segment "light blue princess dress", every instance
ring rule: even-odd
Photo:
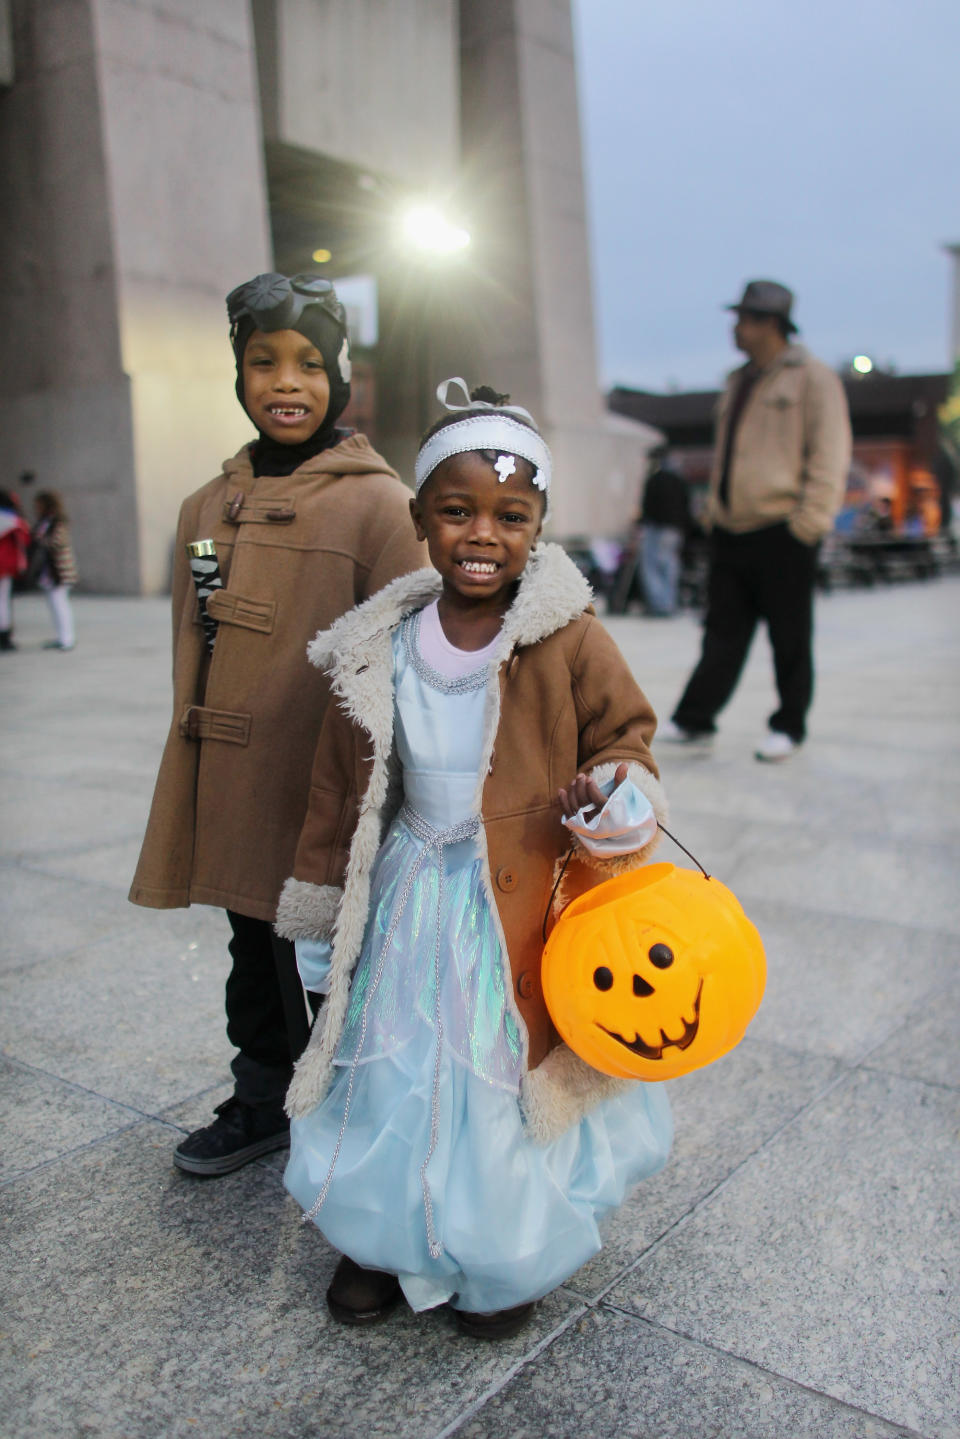
[[[524,1045],[507,997],[498,933],[482,883],[475,808],[488,666],[448,679],[422,657],[419,612],[407,618],[394,636],[395,730],[406,799],[380,850],[372,872],[370,911],[330,1090],[318,1108],[293,1123],[285,1185],[335,1248],[365,1267],[398,1274],[406,1300],[417,1311],[448,1302],[457,1309],[489,1313],[541,1297],[564,1281],[601,1248],[597,1220],[622,1202],[629,1188],[664,1165],[673,1134],[665,1086],[640,1083],[601,1103],[553,1142],[543,1146],[527,1138],[519,1104]],[[306,986],[323,990],[330,947],[298,944],[298,958]]]

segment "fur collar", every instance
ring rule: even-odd
[[[405,615],[432,602],[441,592],[441,578],[433,569],[423,569],[397,579],[335,622],[329,630],[319,632],[306,650],[311,663],[329,672],[334,690],[352,716],[369,731],[371,691],[382,684],[383,666],[389,663],[391,635]],[[592,592],[585,578],[559,545],[540,543],[534,548],[521,578],[516,597],[505,617],[490,666],[497,670],[517,647],[535,644],[579,617],[592,603]]]

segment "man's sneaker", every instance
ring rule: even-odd
[[[775,762],[786,760],[794,754],[800,747],[800,743],[783,732],[769,730],[757,746],[754,753],[755,757],[758,761]]]
[[[677,725],[672,719],[667,719],[657,730],[655,736],[655,742],[663,741],[672,744],[704,747],[710,745],[714,737],[712,731],[702,730],[690,730]]]
[[[211,1124],[193,1132],[174,1150],[173,1161],[178,1168],[188,1173],[212,1177],[228,1174],[261,1156],[289,1145],[289,1120],[281,1108],[250,1107],[234,1095],[214,1109],[218,1118]]]

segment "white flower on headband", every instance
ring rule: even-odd
[[[516,471],[516,456],[526,459],[534,469],[532,484],[547,496],[550,488],[552,465],[551,455],[545,442],[533,425],[532,417],[523,407],[471,400],[464,380],[458,376],[442,382],[437,389],[437,397],[449,412],[464,414],[464,418],[439,429],[424,442],[417,456],[415,468],[415,483],[417,494],[436,468],[447,459],[457,454],[481,450],[494,450],[498,456],[495,466],[501,484]],[[455,404],[446,399],[451,385],[460,387],[467,404]]]

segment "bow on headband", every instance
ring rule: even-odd
[[[528,411],[519,406],[499,405],[485,401],[471,400],[465,381],[460,377],[453,377],[438,384],[436,394],[441,404],[451,413],[464,413],[464,419],[443,426],[426,440],[418,453],[415,469],[415,482],[417,494],[438,464],[456,454],[480,450],[492,450],[503,456],[519,456],[529,461],[534,470],[532,483],[546,495],[549,491],[552,465],[550,453],[538,430],[529,428],[534,422]],[[495,466],[500,481],[504,483],[516,467],[500,459]],[[457,405],[447,398],[451,386],[459,386],[466,403]]]
[[[437,386],[436,395],[441,404],[450,412],[488,410],[515,415],[535,426],[532,415],[523,407],[504,404],[496,404],[486,401],[471,399],[467,385],[462,377],[452,377],[443,381]],[[459,386],[466,401],[466,404],[454,404],[447,399],[449,388],[454,385]]]

